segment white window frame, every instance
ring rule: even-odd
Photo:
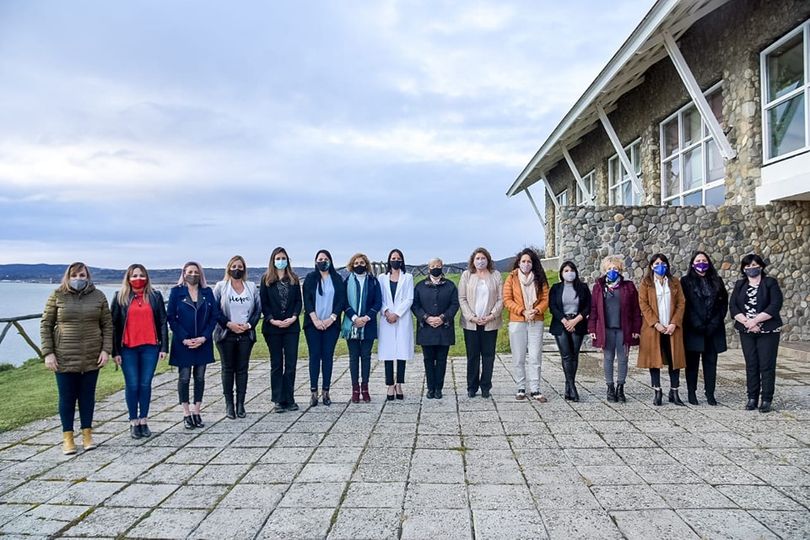
[[[613,193],[616,187],[629,183],[631,186],[631,197],[641,197],[632,185],[632,180],[629,174],[623,176],[623,178],[614,184],[614,174],[617,168],[620,172],[623,168],[617,153],[608,159],[608,195],[609,205],[638,206],[642,202],[640,199],[636,202],[628,202],[623,200],[619,203],[615,201]],[[623,148],[624,151],[633,167],[640,163],[641,143],[641,138],[638,138]],[[639,165],[637,175],[640,184],[642,183],[643,175],[643,171]],[[637,150],[632,149],[637,146]],[[621,191],[623,194],[623,187]]]
[[[700,191],[701,195],[701,204],[692,206],[705,206],[706,192],[712,189],[725,184],[725,174],[719,179],[706,183],[708,175],[708,154],[707,149],[710,142],[717,144],[710,134],[702,117],[700,123],[701,134],[697,139],[693,138],[689,145],[684,146],[684,123],[681,115],[688,110],[693,109],[700,115],[693,101],[689,102],[661,122],[659,126],[659,146],[661,150],[660,187],[661,205],[669,205],[676,201],[678,206],[683,206],[684,198]],[[703,182],[701,186],[685,191],[684,186],[685,155],[697,148],[701,148],[701,165]],[[666,194],[664,176],[665,165],[675,159],[679,160],[679,171],[680,190],[676,195]],[[664,126],[674,119],[678,124],[678,149],[670,155],[665,156],[665,143]],[[722,94],[723,80],[704,91],[704,96],[708,97],[719,90]],[[725,160],[723,163],[725,172]]]
[[[555,214],[555,256],[560,257],[561,236],[560,217],[558,210]],[[568,200],[568,189],[566,189],[555,195],[555,198],[558,204],[558,208],[569,205]]]
[[[589,190],[591,197],[596,197],[595,186],[595,170],[591,170],[589,173],[581,177],[583,183]],[[577,206],[584,206],[590,203],[590,199],[585,197],[578,183],[575,183],[575,202]]]
[[[810,150],[810,106],[808,102],[810,95],[810,20],[803,23],[762,51],[760,55],[761,83],[761,107],[763,159],[763,166],[792,157]],[[770,157],[770,133],[767,114],[769,110],[804,93],[805,135],[805,143],[803,147],[775,157]],[[780,97],[768,102],[768,91],[769,85],[767,69],[767,59],[768,55],[795,37],[802,33],[803,45],[804,82],[800,87]]]

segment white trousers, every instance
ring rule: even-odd
[[[528,371],[529,385],[530,392],[540,392],[540,388],[542,357],[542,346],[544,325],[542,321],[536,322],[509,322],[509,337],[514,369],[514,376],[518,390],[526,390],[526,379]],[[526,367],[526,360],[528,352],[528,369]]]

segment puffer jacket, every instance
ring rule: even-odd
[[[41,320],[41,350],[43,358],[51,353],[55,354],[58,365],[57,372],[85,372],[99,369],[98,360],[101,351],[111,353],[113,344],[113,327],[111,315],[106,296],[91,283],[81,291],[54,291],[47,301]]]

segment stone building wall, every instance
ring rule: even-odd
[[[763,206],[725,205],[721,207],[665,207],[661,206],[603,207],[569,207],[561,209],[563,237],[560,257],[575,261],[583,277],[592,285],[599,272],[599,262],[607,254],[619,254],[625,257],[626,277],[631,277],[638,284],[652,254],[659,252],[668,255],[674,276],[679,277],[685,272],[694,251],[703,250],[709,254],[729,289],[739,277],[740,258],[749,253],[758,253],[769,263],[768,272],[780,282],[785,298],[782,315],[784,321],[783,340],[810,340],[810,208],[810,204],[797,202],[780,202]],[[731,343],[737,343],[737,337],[729,318],[726,328]]]
[[[725,163],[726,205],[755,206],[755,188],[759,185],[762,160],[762,131],[760,101],[760,52],[810,17],[810,2],[801,0],[733,0],[694,24],[679,41],[679,47],[700,85],[705,90],[722,80],[723,106],[721,125],[738,156]],[[644,82],[623,96],[609,117],[623,146],[641,138],[643,205],[658,205],[661,199],[660,122],[689,102],[690,98],[670,59],[665,57],[646,72]],[[581,175],[596,169],[597,206],[608,205],[608,159],[616,153],[600,124],[569,151]],[[546,175],[555,193],[568,189],[571,203],[575,194],[574,179],[565,161],[561,160]],[[546,233],[546,252],[554,254],[554,209],[550,197],[546,194],[546,208],[549,227]]]

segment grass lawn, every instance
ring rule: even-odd
[[[54,374],[46,369],[42,361],[34,359],[17,368],[0,372],[0,432],[12,429],[26,423],[53,415],[57,412],[57,392]],[[123,373],[112,362],[101,370],[97,390],[97,398],[101,399],[124,388]],[[496,351],[503,353],[509,353],[508,332],[504,329],[508,323],[508,313],[504,311],[504,328],[498,332]],[[456,343],[450,350],[450,356],[465,356],[463,333],[458,322],[460,316],[456,316]],[[265,341],[259,336],[253,352],[254,358],[268,358],[269,354]],[[302,331],[299,344],[299,361],[305,361],[308,357],[306,342]],[[346,341],[340,338],[336,350],[336,356],[346,356],[348,352]],[[551,284],[558,281],[557,273],[549,270],[547,274]],[[159,364],[157,373],[163,373],[169,369],[168,363],[164,361]],[[461,274],[453,274],[448,277],[457,284]],[[550,313],[546,312],[546,324],[550,323]],[[503,272],[502,277],[506,278],[507,274]]]

